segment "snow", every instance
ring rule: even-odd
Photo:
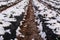
[[[50,9],[47,6],[43,4],[43,2],[47,1],[46,3],[49,4],[52,3],[51,6],[55,7],[55,8],[60,8],[60,5],[56,5],[50,1],[52,1],[54,2],[53,0],[50,0],[48,1],[48,0],[45,0],[43,1],[43,0],[41,0],[41,2],[38,2],[37,0],[33,0],[33,6],[36,6],[38,10],[36,10],[34,9],[35,12],[35,16],[36,16],[37,20],[35,20],[39,25],[37,26],[39,31],[40,31],[39,35],[41,35],[41,37],[43,38],[43,40],[46,40],[47,38],[46,38],[47,35],[49,35],[42,31],[43,30],[42,22],[41,22],[42,20],[40,20],[40,18],[37,16],[40,15],[43,16],[44,18],[41,19],[47,20],[46,21],[44,21],[44,23],[48,23],[46,26],[49,28],[52,29],[53,33],[57,35],[60,35],[60,14],[57,11],[60,11],[60,10],[57,10],[58,9],[52,10],[52,9]],[[59,3],[60,4],[58,1],[57,4]],[[57,0],[56,0],[57,1]],[[49,3],[50,2],[50,3]],[[54,5],[54,6],[53,5]],[[57,11],[56,10],[57,10]],[[48,21],[47,21],[48,20]],[[59,22],[58,22],[59,21]]]
[[[53,31],[55,34],[60,35],[60,29],[56,29],[56,28],[60,28],[60,23],[58,23],[57,21],[60,21],[60,14],[58,14],[58,12],[56,12],[55,10],[48,9],[42,2],[39,2],[37,0],[33,0],[33,3],[36,7],[39,7],[38,10],[40,10],[40,11],[35,10],[36,12],[35,14],[36,16],[39,14],[46,18],[42,18],[46,20],[49,20],[44,22],[44,23],[48,23],[48,25],[45,26],[48,26],[50,29],[54,30],[54,29],[56,29],[56,31]],[[58,6],[53,3],[52,2],[54,2],[54,0],[49,0],[48,2],[47,0],[42,0],[43,2],[46,2],[47,4],[51,4],[53,6],[54,5],[54,7],[56,7],[56,8],[60,8],[60,5]],[[40,20],[38,19],[38,24]],[[52,19],[53,16],[55,19]],[[60,1],[56,3],[60,3]],[[58,17],[57,14],[58,14]],[[53,1],[51,2],[51,1]],[[50,24],[52,24],[50,25]],[[36,15],[37,14],[37,15]],[[51,18],[51,19],[50,19]],[[40,27],[40,26],[39,27]],[[41,29],[42,30],[42,29]],[[57,32],[56,32],[57,31]]]
[[[19,34],[22,34],[18,31],[21,30],[19,26],[16,31],[16,33],[17,37]]]
[[[39,31],[40,31],[39,35],[41,35],[41,37],[45,40],[47,39],[45,38],[46,36],[45,32],[42,32],[43,28],[42,27],[42,22],[40,22],[40,19],[36,19],[35,21],[40,25],[38,26],[37,26]],[[39,5],[39,10],[42,10],[46,7],[44,5],[40,3],[36,0],[33,0],[33,4],[38,7]],[[35,14],[36,18],[38,16],[39,12],[35,10],[36,13]],[[43,8],[42,9],[42,7],[43,7]],[[41,14],[42,14],[42,13],[41,12]]]
[[[60,16],[56,17],[56,20],[59,21],[60,21]]]
[[[20,14],[22,14],[22,12],[25,12],[25,10],[23,9],[26,6],[28,1],[25,0],[10,8],[8,8],[8,9],[1,12],[0,15],[1,15],[0,19],[4,20],[4,21],[8,21],[4,23],[3,21],[4,25],[6,25],[6,24],[9,25],[10,23],[9,23],[10,21],[16,21],[16,19],[14,18],[14,16],[20,16]],[[8,16],[4,17],[4,14],[6,14]],[[12,14],[13,18],[9,18]],[[18,7],[19,9],[15,8]],[[23,6],[22,4],[24,4]],[[20,7],[21,6],[21,7]],[[9,22],[8,22],[9,21]]]
[[[60,0],[42,0],[40,1],[46,2],[46,3],[51,5],[52,6],[56,8],[60,8]]]
[[[23,9],[25,6],[28,5],[28,1],[25,0],[20,2],[21,2],[12,7],[7,9],[8,9],[2,12],[3,14],[7,14],[7,16],[10,16],[12,14],[13,16],[20,16],[20,14],[22,14],[22,12],[25,12],[25,10]],[[16,8],[16,7],[18,7]],[[17,8],[19,8],[17,9]]]
[[[5,32],[4,28],[0,26],[0,35],[3,35]]]
[[[16,37],[15,40],[18,40]]]
[[[49,28],[54,29],[58,27],[60,27],[60,23],[57,23],[57,20],[49,20],[51,21],[47,21],[46,23],[50,23],[52,25],[47,25]]]
[[[39,26],[36,27],[38,27],[40,32],[39,35],[41,35],[41,37],[45,40],[46,40],[45,36],[46,38],[46,33],[41,31],[43,30],[42,26],[42,21],[41,23],[40,21]]]
[[[53,29],[53,31],[54,33],[60,35],[60,27],[57,27],[55,32]]]
[[[31,39],[34,40],[34,38]]]
[[[23,35],[22,34],[19,30],[21,30],[19,26],[16,31],[16,36],[20,35],[18,36],[22,37],[26,37]]]
[[[44,40],[46,40],[46,33],[45,32],[41,32],[39,33],[43,39]]]
[[[4,31],[7,32],[10,34],[11,34],[10,29]]]
[[[12,24],[10,22],[0,21],[2,24],[0,24],[0,26],[5,27],[9,26],[10,25]]]
[[[7,0],[9,1],[5,0],[0,0],[0,7],[2,5],[6,5],[10,3],[17,1],[15,0]]]
[[[25,21],[21,21],[20,24],[20,25],[24,25],[21,23]]]
[[[0,19],[4,19],[4,15],[0,14]]]
[[[4,27],[9,27],[12,23],[10,22],[16,22],[17,21],[15,17],[15,16],[19,16],[23,13],[21,12],[25,12],[26,11],[25,6],[27,9],[26,5],[27,6],[29,2],[26,0],[24,0],[11,7],[1,12],[0,13],[0,36],[1,34],[4,35],[6,31],[7,32],[10,34],[11,34],[10,30],[11,31],[10,29],[6,30],[4,30]],[[3,5],[7,5],[8,3],[15,2],[15,0],[11,0],[7,2],[0,2],[0,6]],[[19,36],[24,37],[24,35],[23,35],[19,32],[20,28],[18,26],[18,30],[17,28],[16,33],[17,37],[20,33],[21,35]],[[2,40],[3,40],[1,36],[0,38]],[[16,38],[15,40],[17,40]]]
[[[3,40],[3,38],[4,37],[0,36],[0,40]]]
[[[4,21],[11,21],[13,22],[18,21],[14,18],[4,18]]]
[[[16,18],[14,18],[15,16],[20,16],[22,14],[22,12],[26,12],[26,10],[25,10],[25,6],[27,6],[29,2],[28,2],[29,0],[27,1],[27,0],[24,0],[15,5],[1,12],[0,12],[0,34],[4,34],[6,32],[10,33],[11,34],[10,29],[7,30],[4,30],[4,28],[3,27],[7,27],[10,26],[12,23],[11,22],[16,22],[17,21]],[[49,20],[44,22],[44,23],[48,23],[48,25],[45,25],[48,26],[49,28],[52,29],[53,33],[57,34],[57,35],[60,35],[60,23],[58,23],[57,21],[60,21],[60,13],[59,16],[57,16],[58,12],[55,11],[55,10],[48,9],[43,3],[41,3],[36,0],[33,0],[33,6],[40,7],[37,9],[41,11],[34,10],[35,11],[35,16],[37,17],[39,14],[42,15],[43,17],[46,17],[42,19]],[[45,2],[50,5],[56,8],[60,8],[60,1],[58,0],[57,1],[51,0],[48,1],[48,0],[42,0],[43,2]],[[37,26],[39,29],[38,29],[41,32],[38,34],[41,35],[42,38],[45,40],[47,39],[45,38],[46,37],[46,33],[42,31],[43,30],[42,23],[40,19],[35,20],[39,24],[39,26]],[[26,37],[24,35],[22,35],[22,33],[19,32],[19,30],[21,30],[19,26],[16,31],[16,36],[20,35],[20,37]],[[10,0],[8,2],[0,2],[0,7],[1,5],[7,5],[8,3],[15,2],[16,0]],[[1,36],[0,39],[3,40],[3,37]],[[23,21],[20,22],[20,25],[22,25],[22,23]],[[56,19],[52,19],[52,17],[56,18]],[[11,15],[13,16],[10,18]],[[59,5],[56,5],[56,4],[59,4]],[[1,1],[4,1],[4,0]],[[24,25],[27,26],[27,25]],[[56,30],[53,30],[56,29]],[[14,39],[17,40],[17,39]],[[34,39],[31,39],[34,40]],[[52,3],[52,2],[54,2]],[[58,2],[57,1],[58,1]],[[26,14],[25,15],[26,15]],[[50,18],[51,18],[51,19]],[[25,19],[24,19],[25,20]],[[2,23],[2,24],[1,24]]]
[[[25,37],[25,36],[21,34],[20,37]]]

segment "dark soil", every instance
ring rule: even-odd
[[[41,35],[40,37],[39,33],[36,22],[35,21],[34,13],[33,8],[31,1],[31,0],[29,2],[29,3],[27,11],[27,16],[26,14],[25,21],[22,23],[24,24],[20,26],[21,30],[20,31],[22,34],[23,35],[26,37],[22,37],[18,36],[18,40],[33,40],[31,39],[38,40],[42,40]]]

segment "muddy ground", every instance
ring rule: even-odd
[[[26,14],[25,21],[22,23],[24,24],[20,26],[21,30],[20,31],[22,34],[23,35],[26,37],[22,37],[18,36],[18,40],[34,40],[32,39],[37,40],[42,40],[41,35],[40,37],[39,32],[37,27],[37,23],[35,21],[34,10],[33,9],[32,2],[31,1],[33,0],[30,0],[29,3],[27,11],[27,16]]]

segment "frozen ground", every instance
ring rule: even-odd
[[[14,40],[15,37],[14,37],[14,33],[16,34],[16,29],[20,23],[20,21],[22,21],[22,19],[26,10],[26,7],[24,7],[28,5],[28,1],[27,0],[24,0],[13,6],[13,7],[11,7],[1,12],[0,12],[0,34],[1,36],[0,36],[0,40],[6,40],[6,39],[9,40],[11,39]],[[2,2],[0,3],[0,5],[4,5],[4,3]],[[6,4],[9,4],[7,2],[5,2]],[[7,38],[7,35],[8,35],[8,37],[10,37],[10,38]],[[15,32],[11,30],[15,30]],[[11,37],[11,34],[13,37]],[[13,2],[16,0],[12,1]],[[18,18],[20,18],[20,20]],[[1,4],[1,3],[3,3]],[[4,1],[4,0],[3,1]],[[21,17],[20,17],[21,16]],[[15,26],[15,27],[14,26]],[[12,31],[12,32],[11,32]],[[13,33],[12,32],[13,32]],[[16,40],[16,39],[15,40]]]
[[[16,2],[16,0],[0,0],[0,6],[3,5],[7,5],[7,4]]]
[[[59,9],[60,8],[60,0],[41,0],[41,2],[37,1],[37,0],[33,0],[33,8],[34,8],[35,15],[37,19],[35,20],[39,24],[37,27],[39,28],[40,33],[39,33],[44,40],[58,40],[58,37],[60,37],[58,35],[60,35],[60,12],[59,12],[60,10]],[[18,21],[20,17],[20,19],[23,19],[23,17],[21,15],[25,16],[23,14],[24,14],[24,12],[26,12],[26,9],[25,9],[28,4],[28,0],[24,0],[20,2],[19,3],[1,12],[0,12],[0,34],[1,36],[0,36],[0,40],[4,40],[4,38],[5,38],[5,40],[6,40],[6,38],[5,37],[7,37],[7,35],[6,34],[8,34],[9,35],[9,37],[11,37],[11,38],[7,38],[7,40],[9,39],[12,39],[12,40],[14,39],[14,40],[17,40],[16,37],[14,38],[10,36],[10,35],[13,35],[13,33],[12,33],[13,31],[12,30],[16,30],[15,34],[17,32],[17,34],[16,35],[21,34],[21,33],[19,33],[18,29],[19,30],[19,27],[16,27],[15,29],[13,29],[15,26],[18,26],[18,24],[20,24],[20,22],[22,20]],[[1,5],[5,5],[12,2],[15,2],[16,0],[13,0],[13,1],[12,0],[11,1],[10,0],[8,2],[1,2],[1,0],[0,0],[0,7]],[[48,8],[47,6],[51,6],[51,9]],[[47,6],[45,5],[44,4],[46,3],[47,4]],[[5,0],[2,0],[2,1],[5,1]],[[16,17],[18,17],[17,19]],[[32,40],[34,40],[33,38]],[[23,36],[23,35],[20,35]],[[18,28],[16,29],[16,28]],[[51,38],[49,39],[49,38]],[[18,22],[19,22],[19,23]],[[12,32],[11,32],[12,31]],[[4,37],[4,38],[3,37]]]
[[[37,18],[37,22],[38,22],[39,26],[37,26],[39,28],[39,30],[41,30],[41,32],[39,33],[43,39],[44,38],[44,40],[59,40],[58,37],[56,35],[60,35],[60,15],[59,12],[58,12],[59,10],[58,10],[60,8],[60,5],[57,5],[57,4],[60,4],[60,3],[59,3],[60,1],[59,0],[40,0],[40,2],[37,1],[37,0],[35,0],[33,1],[34,7],[35,7],[35,14]],[[49,7],[50,6],[50,8]],[[55,35],[55,36],[54,35]],[[43,36],[43,37],[42,36]],[[53,38],[53,39],[52,39]],[[55,38],[55,39],[54,39]]]

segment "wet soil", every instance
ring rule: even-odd
[[[41,35],[40,37],[39,33],[36,22],[35,21],[34,11],[33,8],[32,4],[32,0],[30,0],[29,3],[27,11],[27,14],[25,18],[25,21],[21,24],[24,24],[20,26],[21,30],[19,30],[22,34],[23,36],[24,34],[24,37],[20,37],[20,35],[18,36],[18,40],[33,40],[31,39],[38,40],[42,40]]]

